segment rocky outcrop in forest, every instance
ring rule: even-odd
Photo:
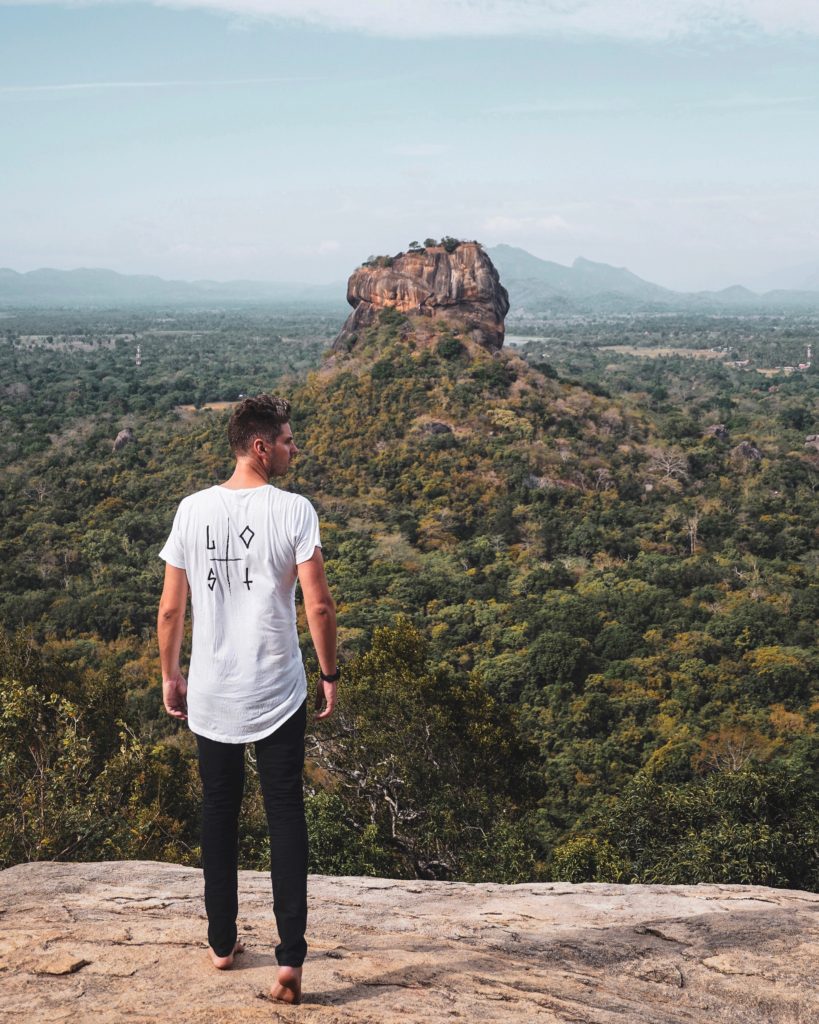
[[[500,350],[504,339],[504,319],[509,309],[508,295],[490,258],[478,242],[461,242],[452,252],[440,244],[390,257],[378,257],[357,269],[348,280],[347,301],[354,309],[333,344],[335,350],[349,350],[356,344],[362,331],[376,324],[381,310],[394,309],[411,319],[415,338],[422,341],[435,336],[442,325],[458,336],[469,338],[491,351]]]
[[[136,438],[132,428],[131,427],[127,427],[119,431],[113,445],[112,451],[117,452],[127,445],[136,442]]]
[[[4,920],[2,1013],[29,1024],[63,1021],[114,1024],[126,1020],[193,1024],[304,1019],[316,1024],[422,1021],[431,1024],[457,1019],[502,1022],[585,1021],[596,1024],[795,1024],[817,1019],[819,1012],[816,923],[819,895],[757,886],[725,885],[680,886],[548,883],[511,886],[312,876],[304,1007],[300,1010],[276,1009],[266,998],[276,968],[269,874],[240,872],[240,935],[247,947],[230,972],[212,969],[206,952],[201,873],[193,868],[148,862],[22,864],[0,873],[0,908]]]

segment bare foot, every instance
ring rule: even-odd
[[[294,1005],[299,1004],[301,1000],[301,989],[302,967],[279,966],[277,979],[270,991],[271,999]]]
[[[233,964],[235,955],[241,953],[245,950],[244,944],[239,940],[237,940],[232,953],[224,957],[217,956],[210,946],[209,951],[212,963],[218,970],[225,970],[230,968]]]

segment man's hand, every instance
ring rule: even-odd
[[[298,564],[297,569],[304,600],[306,617],[320,667],[325,666],[325,675],[333,675],[337,666],[336,638],[336,610],[326,579],[321,549],[316,545],[312,557]],[[317,720],[327,718],[333,713],[336,702],[337,684],[320,679],[317,685],[315,707]]]
[[[163,684],[163,701],[165,709],[170,716],[183,721],[187,719],[187,681],[180,671],[179,662],[188,594],[188,583],[185,570],[167,563],[163,591],[158,614],[157,628]]]
[[[182,721],[187,720],[187,704],[186,700],[187,688],[187,682],[180,670],[175,676],[163,680],[163,699],[165,710],[170,716]]]
[[[317,720],[328,718],[333,712],[336,704],[337,688],[337,683],[330,683],[319,679],[317,686],[315,707],[317,712],[314,717]]]

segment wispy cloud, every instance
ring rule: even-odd
[[[679,36],[740,31],[755,31],[773,35],[800,33],[819,36],[819,6],[810,0],[413,0],[412,5],[399,0],[245,0],[141,0],[145,3],[179,9],[210,9],[240,16],[295,21],[330,29],[355,31],[382,36],[420,38],[440,36],[591,35],[612,38],[658,40]],[[65,6],[88,6],[92,4],[117,4],[123,0],[61,0]],[[55,0],[0,0],[0,6],[41,5]]]
[[[685,104],[693,109],[708,110],[756,110],[793,107],[808,107],[815,106],[819,100],[819,95],[781,96],[737,95],[736,96],[716,97],[694,103]]]
[[[635,112],[636,103],[612,99],[603,101],[595,100],[552,99],[540,101],[531,101],[499,105],[487,109],[483,112],[488,116],[496,115],[501,116],[553,116],[558,117],[566,115],[606,115]]]
[[[729,96],[671,100],[666,97],[647,95],[640,98],[639,102],[614,99],[594,100],[550,99],[500,105],[487,108],[484,112],[485,116],[558,118],[568,116],[607,117],[640,113],[656,113],[664,117],[668,115],[670,109],[682,113],[688,111],[700,112],[743,111],[813,107],[819,103],[819,95],[807,95],[771,96],[746,94]]]
[[[291,251],[301,257],[315,258],[316,257],[331,257],[340,251],[342,247],[341,242],[335,239],[324,239],[314,243],[310,243],[300,244],[294,247]]]
[[[342,247],[339,241],[332,239],[320,241],[316,249],[318,255],[329,255],[338,251]]]
[[[552,214],[543,216],[514,216],[498,215],[487,218],[481,226],[484,231],[494,234],[509,236],[516,235],[545,234],[545,235],[570,233],[574,231],[574,227],[559,214]]]
[[[239,79],[205,80],[109,81],[58,83],[51,84],[5,85],[0,86],[0,95],[76,94],[105,91],[118,91],[164,89],[191,89],[215,87],[227,87],[305,81],[307,77],[274,77]],[[0,0],[1,7],[5,0]]]
[[[427,143],[407,143],[393,146],[389,151],[391,155],[419,159],[430,158],[442,155],[448,151],[449,147],[443,144]]]

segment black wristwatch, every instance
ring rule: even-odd
[[[340,677],[341,673],[341,669],[339,665],[334,673],[330,674],[325,674],[320,668],[320,678],[323,682],[334,683],[338,681]]]

